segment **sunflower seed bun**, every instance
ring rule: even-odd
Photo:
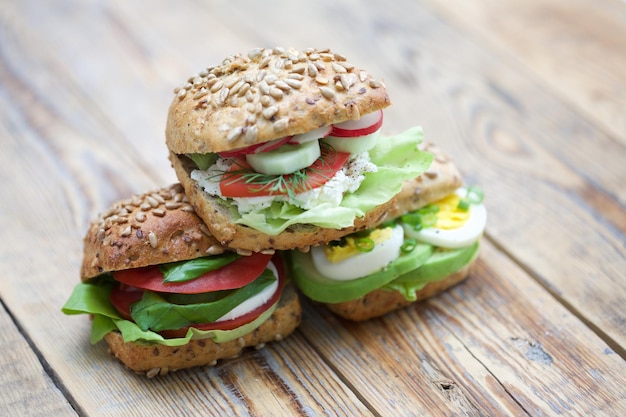
[[[84,240],[84,258],[81,270],[81,283],[77,285],[63,308],[66,314],[89,314],[92,318],[92,344],[104,339],[109,346],[109,352],[117,358],[128,368],[138,373],[151,377],[184,368],[215,364],[218,360],[235,356],[248,347],[262,347],[269,342],[282,340],[296,329],[301,319],[301,308],[298,296],[287,275],[281,257],[247,253],[223,264],[176,282],[168,282],[159,266],[202,257],[217,258],[233,251],[223,246],[214,238],[188,202],[179,183],[115,203],[90,226]],[[201,322],[191,321],[181,325],[153,329],[152,324],[142,328],[133,309],[148,296],[155,297],[173,307],[187,303],[202,305],[203,301],[191,301],[193,296],[217,292],[225,293],[251,285],[268,271],[272,271],[276,279],[272,290],[261,295],[262,289],[245,301],[260,299],[251,310],[241,309],[242,303],[232,305],[225,318],[208,319],[204,314]],[[217,287],[216,281],[231,280],[230,286]],[[184,285],[197,285],[193,290]],[[124,280],[119,274],[128,274]],[[159,318],[168,320],[165,314]],[[177,297],[169,301],[168,296]]]
[[[166,128],[166,143],[170,152],[169,158],[191,204],[220,243],[236,249],[259,252],[299,249],[304,251],[383,221],[394,204],[392,196],[401,189],[403,180],[420,174],[430,162],[429,155],[418,150],[422,129],[415,129],[401,138],[380,138],[380,132],[383,121],[383,109],[391,104],[385,85],[332,50],[267,48],[227,57],[220,65],[206,68],[188,79],[186,84],[175,89],[175,96],[170,106]]]
[[[292,253],[291,265],[292,275],[302,294],[321,304],[338,316],[351,321],[363,321],[378,317],[437,295],[445,291],[468,278],[474,266],[477,254],[470,245],[468,251],[448,267],[432,275],[420,289],[414,288],[411,298],[399,290],[402,286],[368,287],[364,290],[332,285],[332,280],[326,278],[318,279],[322,274],[308,258],[308,254],[300,254]],[[461,175],[451,158],[440,149],[431,143],[425,143],[422,148],[434,155],[433,162],[426,172],[415,178],[405,181],[402,190],[394,199],[394,205],[387,211],[387,219],[398,219],[403,215],[437,202],[455,193],[463,184]],[[409,276],[416,276],[420,273],[413,270],[404,272],[400,275],[410,282]],[[346,296],[347,291],[358,296]],[[348,279],[334,282],[350,282]],[[358,282],[358,278],[351,281]]]
[[[327,49],[321,50],[309,49],[301,51],[281,48],[252,50],[245,55],[235,55],[225,59],[220,65],[207,68],[190,77],[185,84],[175,89],[175,97],[170,105],[166,128],[166,144],[174,154],[201,153],[213,153],[241,148],[283,137],[307,132],[317,128],[352,119],[358,119],[363,115],[385,108],[392,103],[382,82],[374,79],[365,71],[356,68],[342,56]]]
[[[203,256],[221,254],[225,249],[212,235],[195,213],[188,201],[181,184],[175,184],[170,186],[135,196],[129,199],[115,203],[95,221],[91,225],[84,239],[84,255],[81,270],[81,280],[86,281],[103,273],[108,272],[197,258]]]
[[[210,228],[213,235],[219,238],[219,243],[228,247],[235,248],[242,253],[246,251],[271,253],[277,250],[285,250],[298,249],[302,251],[308,251],[311,246],[320,245],[357,231],[367,229],[387,219],[389,210],[398,210],[393,199],[369,212],[363,217],[355,219],[354,226],[339,229],[325,228],[304,224],[299,224],[292,226],[286,231],[277,235],[269,235],[244,225],[236,224],[232,211],[218,199],[206,193],[199,184],[191,179],[190,174],[195,167],[192,161],[185,157],[171,156],[172,165],[185,188],[188,196],[198,214]]]

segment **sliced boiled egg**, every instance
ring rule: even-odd
[[[351,280],[369,275],[383,268],[392,261],[399,257],[404,240],[404,232],[401,226],[398,226],[374,229],[366,237],[352,235],[344,238],[336,244],[315,247],[311,249],[313,263],[319,273],[331,279],[340,280]]]
[[[266,269],[270,269],[276,278],[276,279],[272,284],[268,286],[259,293],[241,303],[218,319],[215,321],[218,322],[232,320],[244,315],[266,304],[274,295],[278,289],[279,283],[278,272],[275,266],[272,262],[269,262]]]
[[[453,249],[467,246],[478,240],[484,231],[486,225],[487,213],[485,206],[480,202],[470,204],[463,208],[462,200],[467,196],[467,189],[460,188],[454,193],[430,205],[437,206],[436,210],[431,211],[430,215],[436,216],[436,222],[419,230],[412,225],[403,222],[403,227],[406,235],[417,240],[440,247]]]

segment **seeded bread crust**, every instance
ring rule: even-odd
[[[340,229],[323,228],[311,225],[294,225],[278,235],[271,236],[244,225],[236,224],[227,206],[222,203],[219,197],[214,197],[205,192],[190,176],[191,171],[195,169],[195,165],[189,158],[170,152],[170,159],[178,177],[186,191],[187,196],[197,213],[203,220],[212,233],[222,245],[235,248],[240,252],[247,251],[271,253],[277,250],[285,250],[298,249],[307,252],[311,246],[320,245],[357,231],[369,228],[386,220],[390,210],[394,209],[396,203],[393,199],[369,212],[361,218],[356,218],[353,226]]]
[[[431,143],[428,142],[423,144],[422,149],[433,154],[434,158],[429,168],[421,175],[413,179],[405,181],[401,191],[395,196],[393,209],[388,214],[388,218],[395,218],[406,213],[416,210],[429,204],[437,201],[445,197],[453,192],[463,185],[461,174],[451,158],[439,148]]]
[[[240,338],[225,343],[216,343],[209,339],[193,339],[185,346],[174,347],[156,344],[142,344],[131,342],[124,342],[119,332],[109,332],[104,338],[110,348],[110,352],[128,368],[139,374],[143,374],[150,378],[159,375],[164,375],[171,371],[198,366],[215,365],[218,360],[237,356],[247,347],[262,348],[266,342],[279,341],[293,332],[301,322],[301,308],[297,294],[292,285],[287,285],[284,290],[278,306],[270,318],[255,330]]]
[[[366,71],[358,69],[342,56],[327,49],[322,50],[308,49],[301,51],[293,49],[275,48],[271,49],[254,49],[244,55],[238,54],[227,58],[219,65],[207,68],[190,77],[185,84],[174,90],[176,95],[170,105],[166,127],[166,144],[173,153],[210,153],[241,148],[287,136],[306,132],[324,126],[352,119],[358,119],[363,115],[387,107],[391,103],[383,82],[373,79]]]
[[[373,291],[358,299],[346,302],[330,304],[324,304],[328,309],[339,316],[352,321],[363,321],[382,316],[388,313],[435,296],[447,290],[457,284],[463,281],[469,276],[475,261],[473,261],[461,270],[456,272],[441,280],[428,283],[424,288],[416,292],[417,297],[417,301],[409,301],[400,293],[396,291],[379,289]]]
[[[195,258],[212,254],[222,253],[225,249],[210,233],[208,229],[194,212],[185,195],[183,187],[179,184],[174,184],[132,198],[114,203],[110,209],[101,215],[98,220],[92,223],[84,239],[84,255],[81,270],[81,281],[87,281],[105,272],[135,268]]]

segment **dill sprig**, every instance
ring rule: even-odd
[[[281,194],[286,194],[291,200],[295,197],[296,191],[301,192],[308,191],[314,188],[308,182],[309,178],[312,174],[316,174],[322,177],[327,181],[331,178],[324,174],[327,165],[334,160],[336,152],[334,148],[330,145],[320,141],[321,151],[321,155],[315,163],[308,167],[303,168],[290,174],[274,175],[259,173],[235,160],[234,164],[242,169],[230,169],[226,171],[215,171],[215,174],[208,179],[213,180],[220,180],[225,182],[232,181],[237,181],[241,178],[245,183],[255,187],[250,188],[251,192],[256,193],[264,191],[269,191],[272,195]],[[316,164],[320,166],[319,168],[313,168]]]

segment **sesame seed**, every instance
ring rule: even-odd
[[[262,111],[262,114],[264,118],[269,120],[270,119],[278,112],[278,107],[276,106],[272,106],[268,107]]]
[[[191,205],[187,204],[182,207],[181,210],[187,212],[195,213],[195,211]]]
[[[124,237],[126,237],[130,235],[132,231],[132,229],[130,225],[128,225],[121,233],[120,235]]]
[[[158,217],[164,217],[166,213],[166,211],[162,209],[153,209],[152,211],[153,215],[157,216]]]
[[[383,85],[378,81],[373,79],[369,81],[369,86],[372,88],[377,89],[375,88],[379,88]]]
[[[137,212],[135,215],[135,219],[139,222],[144,222],[146,219],[145,213],[143,212]]]

